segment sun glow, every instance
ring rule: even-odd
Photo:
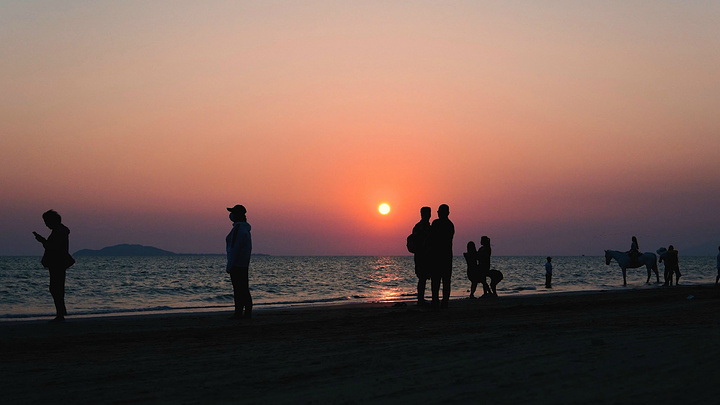
[[[378,210],[382,215],[387,215],[390,211],[390,207],[387,203],[383,203],[379,205]]]

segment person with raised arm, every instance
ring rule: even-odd
[[[67,313],[64,299],[65,295],[66,270],[76,262],[69,253],[69,229],[62,222],[61,216],[55,210],[50,210],[43,213],[42,217],[46,225],[51,231],[50,235],[46,238],[33,231],[34,238],[44,246],[44,253],[41,260],[41,264],[48,269],[50,277],[49,290],[52,296],[56,310],[56,317],[52,320],[55,322],[63,322]]]

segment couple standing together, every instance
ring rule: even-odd
[[[432,305],[435,308],[441,307],[445,309],[448,305],[451,291],[451,282],[453,255],[452,244],[455,231],[454,225],[449,218],[449,206],[443,203],[437,210],[438,218],[430,223],[431,207],[422,207],[420,211],[421,219],[414,227],[408,241],[408,248],[414,254],[415,270],[418,280],[418,305],[425,305],[425,292],[427,279],[431,279]],[[443,286],[442,301],[440,301],[439,293],[441,282]]]
[[[480,241],[481,247],[476,250],[476,244],[472,241],[468,242],[467,247],[467,252],[463,253],[467,263],[468,268],[467,272],[468,278],[471,282],[471,288],[469,298],[474,299],[478,284],[482,284],[483,288],[483,297],[497,297],[497,285],[503,279],[503,275],[499,270],[490,269],[491,263],[491,253],[490,238],[487,236],[482,236]],[[488,285],[487,280],[488,276],[492,282]]]

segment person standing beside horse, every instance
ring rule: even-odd
[[[682,276],[679,269],[679,252],[671,244],[668,248],[667,255],[665,262],[666,270],[670,272],[670,278],[672,278],[673,271],[675,275],[675,285],[677,286],[679,283],[679,278]]]
[[[672,286],[672,278],[673,272],[669,266],[667,261],[668,257],[668,252],[666,248],[662,247],[657,250],[659,261],[659,263],[665,263],[664,276],[664,282],[663,286]]]

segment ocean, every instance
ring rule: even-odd
[[[225,255],[178,255],[157,257],[78,257],[75,265],[68,270],[66,282],[66,303],[70,317],[149,313],[155,312],[231,310],[233,305],[232,287],[225,269]],[[391,302],[415,300],[417,283],[412,256],[382,257],[291,257],[253,256],[250,267],[251,291],[256,309],[305,305],[324,305],[347,302]],[[657,284],[654,273],[649,286],[645,283],[647,276],[645,268],[628,270],[628,287],[622,287],[622,272],[614,260],[608,267],[603,257],[553,257],[553,289],[544,289],[545,257],[498,257],[492,258],[492,268],[503,271],[504,279],[498,286],[498,296],[591,290],[607,290],[623,288],[659,288],[663,281],[663,264],[659,265],[661,284]],[[49,274],[40,264],[40,257],[0,257],[0,320],[34,319],[54,316],[54,306],[48,290]],[[681,284],[714,284],[716,273],[716,257],[680,257]],[[467,278],[464,258],[460,256],[454,258],[452,285],[452,298],[463,298],[469,295],[470,283]]]

